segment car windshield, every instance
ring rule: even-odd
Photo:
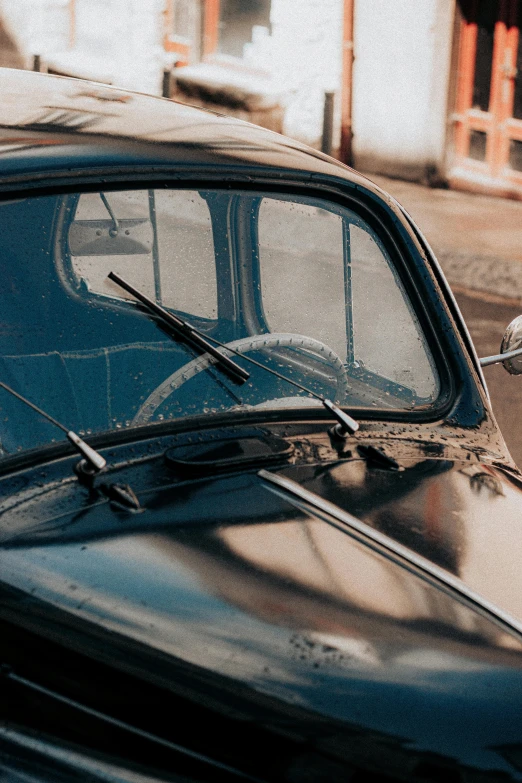
[[[406,411],[432,406],[440,394],[440,383],[428,343],[383,238],[354,211],[319,198],[268,192],[156,188],[41,196],[0,203],[3,285],[1,289],[0,379],[71,429],[84,435],[143,425],[152,422],[233,410],[309,408],[319,403],[305,392],[233,356],[251,375],[240,385],[201,356],[201,351],[171,334],[107,276],[112,271],[198,330],[351,410]],[[0,389],[0,454],[4,456],[62,439],[63,433]]]

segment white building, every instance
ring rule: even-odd
[[[325,93],[334,93],[333,150],[360,169],[431,182],[446,181],[453,185],[522,197],[522,72],[522,46],[519,41],[522,0],[287,0],[0,0],[4,23],[31,67],[33,55],[39,54],[50,70],[160,95],[164,89],[164,70],[172,68],[172,93],[182,100],[207,105],[275,128],[315,146],[321,146]]]

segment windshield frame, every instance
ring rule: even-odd
[[[397,228],[404,230],[396,216],[386,209],[385,201],[379,202],[372,193],[369,200],[364,198],[360,188],[347,181],[343,183],[346,188],[355,188],[355,193],[344,193],[330,183],[323,187],[318,183],[306,184],[298,180],[283,182],[259,176],[253,181],[245,182],[243,177],[228,177],[226,184],[208,176],[180,178],[161,176],[155,177],[144,171],[140,176],[136,175],[127,178],[115,177],[109,181],[79,181],[73,185],[31,187],[29,190],[0,193],[0,200],[13,200],[13,196],[20,198],[77,194],[81,192],[108,192],[122,190],[137,190],[167,188],[190,190],[252,191],[258,194],[262,191],[268,195],[301,196],[322,199],[353,211],[377,233],[384,244],[415,312],[431,353],[440,383],[440,392],[436,401],[428,406],[409,410],[374,408],[354,408],[358,419],[405,423],[409,425],[440,420],[456,404],[458,379],[465,364],[470,376],[470,360],[460,346],[460,353],[442,344],[447,341],[447,330],[441,329],[436,317],[443,313],[446,321],[451,323],[453,334],[457,331],[447,310],[441,294],[434,290],[434,280],[420,254],[415,258],[410,249],[404,248],[404,242]],[[304,405],[297,408],[248,409],[221,411],[184,417],[125,428],[126,438],[131,439],[155,431],[174,431],[207,421],[209,426],[216,426],[216,422],[253,422],[316,421],[331,418],[326,411],[315,405]],[[104,304],[101,296],[96,295],[97,306],[120,307],[140,318],[146,317],[134,302],[113,300]],[[91,435],[91,439],[98,443],[115,436],[113,429]],[[53,230],[57,239],[59,225],[54,225]],[[18,455],[2,458],[2,463]],[[37,451],[48,448],[42,445]],[[118,430],[118,440],[123,432]]]
[[[251,192],[253,197],[282,197],[286,200],[296,197],[307,200],[316,198],[331,203],[334,207],[353,211],[358,219],[376,233],[379,241],[385,248],[393,267],[396,271],[426,340],[440,386],[439,394],[436,400],[406,411],[408,420],[417,411],[431,419],[439,418],[445,407],[453,389],[448,389],[452,384],[445,351],[439,350],[438,329],[433,329],[432,319],[426,316],[425,297],[419,295],[418,286],[412,278],[410,266],[406,263],[395,242],[390,242],[391,237],[388,231],[383,237],[384,226],[381,221],[367,209],[361,209],[361,203],[353,204],[344,199],[334,198],[308,188],[272,186],[261,189],[257,183],[238,182],[235,187],[217,187],[216,183],[192,182],[175,182],[152,183],[158,189],[191,190],[221,192],[229,197],[235,196],[234,191]],[[259,260],[254,257],[252,265],[245,264],[241,246],[242,239],[232,228],[229,252],[233,255],[230,260],[238,279],[234,281],[227,280],[228,269],[223,270],[223,263],[216,257],[216,275],[218,291],[224,286],[238,284],[237,306],[250,333],[257,335],[266,322],[255,301],[244,293],[251,281],[255,282]],[[64,231],[56,249],[57,266],[61,271],[71,296],[80,296],[82,300],[91,299],[98,306],[130,312],[129,307],[137,307],[132,301],[97,293],[79,292],[64,242]],[[218,315],[215,320],[183,311],[172,310],[211,337],[217,332],[221,305],[218,300]],[[403,412],[399,409],[357,406],[357,411],[367,413],[369,418],[392,418]],[[236,220],[234,212],[241,211],[244,205],[235,205],[232,198],[230,214],[226,215],[229,222]],[[122,190],[145,190],[145,183],[140,183],[135,186],[125,183]],[[104,183],[104,191],[117,191],[121,188],[112,183]],[[86,194],[93,189],[85,189]],[[257,239],[254,235],[254,246]],[[224,266],[229,264],[228,258]],[[242,266],[242,272],[237,271]]]

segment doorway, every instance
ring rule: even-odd
[[[449,175],[450,185],[522,199],[522,37],[520,33],[522,18],[522,0],[469,0],[460,3],[462,14],[459,53],[454,139],[455,160]]]

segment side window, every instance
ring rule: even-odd
[[[428,345],[408,296],[380,238],[372,228],[350,211],[310,199],[299,200],[264,198],[260,204],[258,220],[259,261],[263,307],[267,326],[271,332],[297,333],[315,337],[336,352],[355,379],[386,388],[386,383],[391,381],[391,394],[400,396],[403,386],[405,402],[413,397],[426,401],[433,401],[439,393],[439,382]]]
[[[79,284],[91,293],[119,299],[129,297],[120,288],[107,279],[108,272],[114,271],[152,298],[171,309],[208,319],[217,319],[217,284],[212,227],[208,206],[198,192],[181,190],[130,191],[82,194],[79,199],[73,222],[70,228],[68,245],[73,272]]]

